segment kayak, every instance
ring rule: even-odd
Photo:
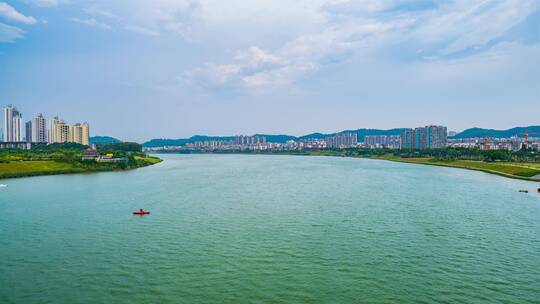
[[[135,215],[147,215],[151,213],[149,211],[145,211],[141,212],[142,211],[137,211],[132,213]]]

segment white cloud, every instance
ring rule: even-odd
[[[331,0],[326,3],[323,7],[328,12],[335,14],[349,15],[353,14],[356,15],[360,15],[371,14],[379,12],[392,8],[401,3],[407,3],[412,1],[384,0]]]
[[[500,36],[514,26],[518,24],[522,21],[532,12],[538,8],[538,3],[533,0],[517,0],[495,1],[486,0],[477,2],[472,5],[469,1],[459,0],[443,6],[439,9],[426,15],[421,16],[420,23],[418,29],[411,32],[413,39],[421,40],[423,44],[443,45],[438,51],[442,55],[446,55],[485,45],[490,41]]]
[[[304,74],[308,72],[316,71],[319,67],[313,62],[299,62],[273,69],[271,69],[246,75],[241,78],[244,85],[251,88],[256,88],[277,87],[291,84]]]
[[[52,7],[57,6],[62,3],[67,2],[67,0],[27,0],[27,2],[29,2],[35,5],[43,7]]]
[[[253,88],[282,86],[291,84],[307,73],[317,71],[328,57],[339,57],[348,51],[369,46],[370,42],[379,34],[391,29],[396,25],[364,21],[364,24],[349,24],[324,30],[319,33],[300,36],[294,40],[286,43],[273,52],[266,51],[258,47],[253,46],[244,51],[238,52],[233,63],[223,64],[208,63],[205,67],[196,69],[195,77],[205,76],[201,80],[214,82],[221,84],[234,84],[239,83],[244,86]]]
[[[159,36],[160,34],[159,32],[154,30],[138,26],[130,25],[132,26],[126,26],[125,29],[129,31],[135,32],[141,34],[149,36]]]
[[[366,57],[382,51],[388,56],[402,57],[415,61],[429,60],[433,62],[444,61],[448,56],[461,52],[480,49],[522,21],[539,7],[535,0],[485,0],[474,3],[464,0],[456,0],[423,9],[399,9],[400,5],[412,4],[416,1],[378,0],[372,1],[360,0],[299,1],[292,4],[279,1],[248,2],[236,0],[220,4],[209,0],[199,2],[197,15],[205,26],[218,25],[227,32],[229,24],[244,21],[245,30],[240,31],[238,35],[250,34],[252,29],[264,28],[265,18],[271,18],[277,29],[280,23],[285,23],[291,28],[290,33],[299,33],[289,41],[285,40],[273,48],[260,48],[262,35],[255,30],[256,35],[252,38],[259,46],[240,51],[229,61],[221,64],[210,62],[188,74],[200,80],[233,85],[239,84],[249,87],[254,87],[291,84],[304,75],[318,70],[327,63],[345,60],[350,54],[362,52]],[[258,10],[266,12],[260,21]],[[303,13],[302,18],[297,14],[297,10]]]
[[[16,27],[5,24],[0,22],[0,42],[13,42],[17,39],[19,39],[23,37],[24,31]]]
[[[338,62],[342,62],[353,56],[385,56],[392,60],[415,62],[420,61],[438,62],[448,60],[454,55],[467,56],[488,49],[487,45],[521,22],[539,7],[538,0],[483,0],[472,3],[468,0],[435,1],[431,4],[423,0],[254,0],[192,0],[116,1],[94,0],[91,5],[83,10],[91,19],[75,18],[74,21],[108,30],[113,26],[129,31],[162,39],[180,39],[184,42],[210,51],[208,56],[183,75],[192,78],[188,83],[205,82],[217,85],[228,85],[250,87],[279,86],[292,84],[306,75]],[[44,3],[57,3],[61,0],[33,0]],[[426,4],[420,10],[416,6]]]
[[[270,65],[279,64],[283,61],[276,56],[265,51],[257,47],[253,46],[244,51],[238,53],[235,57],[236,60],[245,62],[245,65],[255,68],[261,65],[270,64]]]
[[[100,9],[93,7],[87,7],[89,8],[84,8],[83,10],[86,14],[90,15],[106,17],[112,19],[118,19],[118,16],[106,10]]]
[[[8,4],[4,2],[0,2],[0,17],[4,17],[4,18],[9,20],[26,24],[33,24],[37,22],[35,18],[31,16],[26,16],[19,12],[14,8]]]
[[[444,81],[459,82],[477,82],[490,80],[494,82],[502,77],[508,77],[508,75],[515,75],[514,70],[521,65],[529,65],[529,67],[522,66],[520,70],[523,71],[528,69],[535,70],[534,65],[530,66],[531,62],[536,64],[540,63],[538,56],[540,53],[540,45],[525,46],[517,43],[504,42],[485,52],[458,59],[428,61],[419,63],[416,75],[421,82],[430,83],[443,83]],[[515,60],[517,55],[528,59],[523,61]],[[521,78],[527,78],[527,75],[520,75]]]
[[[105,30],[110,30],[111,28],[111,26],[105,23],[98,21],[97,20],[93,18],[85,19],[72,18],[72,21],[89,26]]]
[[[153,1],[137,1],[131,2],[127,5],[121,6],[116,9],[124,14],[123,23],[127,24],[126,29],[135,32],[150,36],[156,36],[162,33],[170,33],[177,34],[184,36],[187,31],[192,19],[191,15],[195,12],[197,1],[185,0],[157,0]]]

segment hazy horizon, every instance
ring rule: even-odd
[[[18,106],[26,120],[39,113],[52,117],[58,115],[69,122],[89,121],[92,135],[112,136],[125,140],[145,141],[152,138],[183,138],[195,135],[274,134],[303,135],[315,132],[329,133],[358,128],[387,129],[439,124],[456,131],[474,127],[501,129],[540,124],[540,4],[534,0],[483,1],[472,5],[470,1],[390,0],[363,1],[355,0],[246,1],[180,0],[132,1],[0,0],[0,105],[11,104]]]

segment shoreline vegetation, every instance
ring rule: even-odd
[[[187,153],[246,154],[275,155],[322,156],[363,158],[415,164],[440,166],[479,171],[509,178],[518,179],[536,182],[540,182],[540,163],[538,153],[527,151],[511,152],[513,151],[486,151],[461,148],[452,148],[414,151],[413,150],[370,149],[358,148],[350,148],[346,149],[309,149],[298,151],[274,151],[270,152],[264,151],[193,151]],[[177,152],[160,152],[163,153],[179,153]]]
[[[162,161],[160,158],[148,155],[142,152],[142,148],[139,144],[133,143],[115,143],[98,146],[97,151],[91,150],[86,145],[71,144],[56,144],[39,146],[31,150],[10,149],[0,150],[0,179],[50,175],[84,173],[129,170],[152,165]],[[87,156],[92,153],[92,157]]]
[[[537,152],[529,151],[487,151],[458,148],[437,149],[416,151],[410,150],[349,148],[345,149],[310,149],[290,151],[189,151],[180,153],[248,154],[273,155],[324,156],[362,158],[417,164],[449,167],[479,171],[509,178],[540,182],[540,157]],[[41,146],[31,150],[8,149],[0,151],[0,179],[48,175],[101,172],[129,170],[153,165],[162,161],[160,158],[143,153],[141,145],[136,143],[110,143],[98,145],[95,158],[85,159],[84,155],[88,153],[89,147],[77,144],[55,144]],[[106,155],[114,158],[107,160],[100,161],[101,157]],[[179,153],[175,151],[165,151],[160,153]]]

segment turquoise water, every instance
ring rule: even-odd
[[[535,192],[540,184],[508,179],[475,171],[349,158],[239,155],[164,155],[165,161],[154,166],[126,172],[38,177],[0,181],[8,186],[0,189],[0,303],[540,303],[540,195]],[[149,209],[153,214],[143,217],[130,215],[137,208]],[[518,189],[530,189],[529,194],[519,193]]]

